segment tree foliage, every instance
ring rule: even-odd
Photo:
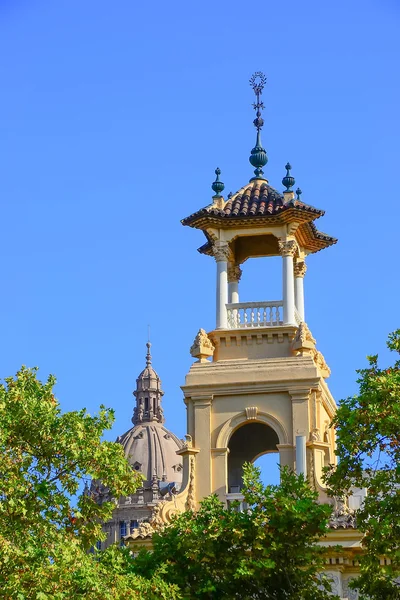
[[[78,492],[83,479],[89,477],[102,480],[114,497],[132,493],[139,483],[138,476],[129,466],[119,444],[100,440],[104,431],[111,428],[113,413],[102,406],[97,416],[91,416],[84,410],[62,414],[53,392],[55,380],[51,375],[44,384],[37,379],[36,369],[23,368],[13,378],[7,378],[0,388],[0,586],[2,598],[11,600],[80,598],[102,600],[114,600],[120,598],[178,598],[175,589],[156,578],[150,581],[126,573],[129,556],[115,547],[98,555],[87,552],[97,539],[102,539],[101,522],[109,519],[115,506],[111,501],[99,505],[89,496],[82,494],[75,503],[71,500]]]
[[[298,477],[286,470],[282,470],[280,486],[262,486],[259,469],[251,465],[245,465],[243,497],[251,509],[243,512],[233,509],[225,509],[215,494],[203,500],[198,512],[188,511],[179,515],[167,529],[153,537],[153,552],[142,551],[132,564],[134,571],[150,577],[159,574],[168,582],[178,583],[184,598],[215,599],[285,599],[320,600],[334,597],[327,593],[329,583],[317,575],[323,564],[323,550],[315,543],[325,532],[331,511],[330,507],[316,503],[317,494],[312,490],[302,476]]]
[[[396,361],[393,366],[382,369],[378,367],[378,355],[368,357],[369,367],[358,371],[359,394],[342,402],[333,421],[338,437],[337,453],[339,461],[338,467],[329,471],[326,476],[327,483],[336,495],[344,495],[354,486],[360,488],[367,488],[367,497],[361,509],[357,514],[357,526],[364,535],[363,544],[364,554],[361,558],[361,576],[355,583],[362,593],[375,600],[392,600],[400,598],[400,581],[395,579],[400,577],[400,360]],[[393,352],[400,353],[400,329],[389,336],[388,347]]]

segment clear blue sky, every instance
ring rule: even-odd
[[[202,233],[180,226],[180,219],[210,202],[215,167],[220,166],[227,193],[239,189],[253,174],[247,158],[255,140],[249,75],[260,69],[268,76],[263,142],[270,156],[265,175],[280,191],[285,162],[290,161],[305,201],[327,211],[317,226],[340,240],[338,245],[310,257],[306,279],[306,319],[333,372],[328,383],[337,400],[356,391],[355,369],[365,365],[365,354],[379,352],[386,361],[385,338],[399,323],[399,90],[399,6],[395,0],[272,2],[151,2],[88,0],[0,0],[1,143],[0,178],[1,207],[1,377],[14,374],[21,364],[39,367],[43,379],[51,372],[58,376],[57,394],[65,411],[85,406],[92,412],[102,403],[115,408],[117,420],[110,439],[130,428],[135,380],[144,363],[147,323],[151,324],[154,364],[164,382],[167,423],[180,437],[185,433],[185,414],[180,386],[191,363],[189,348],[199,327],[213,329],[215,314],[215,264],[195,251],[203,242]],[[274,299],[281,292],[274,260],[245,263],[242,300]]]

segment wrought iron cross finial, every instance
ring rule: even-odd
[[[252,88],[256,96],[257,102],[253,103],[253,107],[256,111],[256,118],[253,122],[258,132],[262,129],[264,122],[261,116],[261,112],[264,108],[264,105],[260,98],[267,79],[264,73],[260,71],[253,74],[249,81]]]

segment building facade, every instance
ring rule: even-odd
[[[211,203],[184,219],[181,224],[204,231],[205,242],[199,249],[200,253],[215,261],[216,277],[216,305],[215,326],[210,332],[200,329],[190,350],[194,360],[182,387],[187,413],[187,439],[177,453],[183,460],[183,478],[181,492],[158,503],[151,520],[151,528],[168,523],[174,513],[197,506],[200,499],[215,492],[225,504],[240,498],[243,462],[253,461],[266,452],[276,453],[280,464],[306,476],[322,502],[330,502],[322,479],[323,467],[335,463],[335,431],[329,427],[336,410],[336,404],[327,384],[330,370],[306,322],[304,283],[308,257],[335,244],[337,240],[317,229],[316,222],[325,212],[303,201],[301,189],[293,190],[295,183],[289,162],[282,183],[285,191],[279,192],[270,185],[263,172],[268,159],[261,138],[263,104],[260,99],[265,77],[257,72],[251,82],[256,96],[255,111],[256,142],[249,159],[255,174],[236,193],[223,197],[224,185],[220,179],[221,171],[217,168]],[[358,598],[357,594],[348,587],[349,582],[357,573],[357,555],[360,550],[360,535],[355,528],[354,510],[362,500],[362,491],[352,497],[352,505],[337,499],[329,533],[321,543],[331,548],[326,571],[332,576],[334,590],[342,598]],[[247,260],[260,257],[280,257],[282,270],[282,299],[256,298],[249,302],[240,302],[240,277]],[[127,537],[128,543],[137,543],[139,531]],[[339,553],[334,550],[335,544],[342,544],[344,550]],[[151,531],[142,531],[142,539],[149,539]],[[260,277],[269,277],[264,271]]]

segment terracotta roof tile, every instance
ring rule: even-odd
[[[212,205],[202,209],[182,220],[183,225],[190,225],[200,217],[207,215],[219,218],[239,219],[245,217],[249,218],[260,217],[265,217],[271,215],[276,215],[281,212],[290,208],[293,208],[314,213],[313,218],[324,215],[324,211],[315,208],[296,199],[285,202],[284,196],[274,189],[265,181],[259,180],[255,180],[244,186],[230,198],[229,198],[222,209]]]
[[[283,195],[269,185],[265,180],[256,179],[241,188],[225,202],[220,198],[222,202],[219,206],[215,203],[203,208],[182,220],[182,224],[197,228],[202,229],[207,237],[208,242],[198,250],[207,254],[211,252],[211,240],[206,232],[209,225],[225,228],[236,227],[238,220],[242,226],[261,226],[267,220],[272,220],[274,224],[296,222],[300,223],[298,233],[304,244],[311,252],[315,252],[323,248],[336,243],[336,239],[318,231],[313,221],[324,215],[325,211],[316,208],[303,202],[296,198],[287,201]]]

